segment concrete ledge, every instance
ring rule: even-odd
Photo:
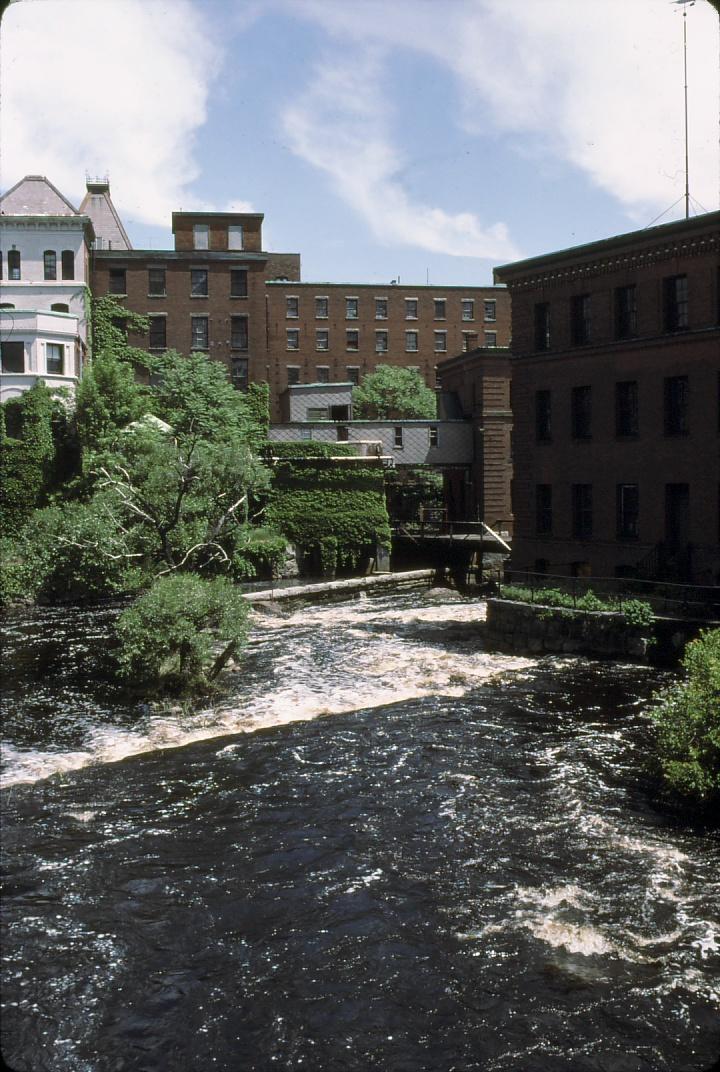
[[[486,642],[500,650],[512,652],[582,654],[634,660],[646,662],[654,633],[653,626],[630,626],[622,613],[610,611],[587,611],[546,606],[499,599],[489,599],[487,603]]]
[[[319,582],[310,584],[244,593],[242,597],[252,604],[272,603],[294,599],[303,599],[330,594],[340,594],[366,590],[417,586],[425,584],[430,585],[437,572],[431,569],[424,569],[397,573],[377,574],[361,577]]]

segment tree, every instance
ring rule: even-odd
[[[415,370],[395,366],[379,365],[374,372],[367,375],[353,391],[353,404],[355,417],[362,419],[434,419],[436,415],[436,401],[434,392],[426,386],[420,373]]]

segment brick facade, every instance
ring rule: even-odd
[[[509,285],[513,326],[512,401],[514,420],[514,568],[537,568],[559,574],[627,575],[710,584],[720,582],[720,467],[719,463],[720,397],[720,213],[711,213],[495,269],[495,278]]]

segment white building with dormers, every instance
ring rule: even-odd
[[[0,243],[2,270],[0,281],[0,402],[13,399],[42,379],[50,389],[66,388],[73,391],[82,373],[87,353],[89,290],[89,252],[95,235],[90,217],[81,213],[43,176],[26,176],[0,198]]]

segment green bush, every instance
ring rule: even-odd
[[[650,604],[642,600],[602,599],[590,590],[573,598],[572,593],[553,588],[534,588],[511,585],[501,585],[499,592],[499,598],[515,601],[531,603],[545,607],[571,610],[575,609],[588,612],[599,611],[609,611],[623,614],[628,625],[647,628],[654,620],[654,613]]]
[[[683,660],[685,679],[656,696],[656,706],[649,711],[656,728],[657,755],[664,783],[672,794],[685,801],[701,807],[709,807],[720,803],[720,629],[705,631],[687,646]]]
[[[257,577],[268,579],[278,576],[285,561],[287,549],[287,540],[283,535],[267,527],[245,528],[242,538],[238,540],[232,556],[231,574],[234,579],[239,580]]]
[[[116,625],[118,642],[117,665],[119,678],[158,692],[207,691],[222,668],[243,646],[247,633],[248,605],[237,588],[223,577],[206,580],[193,574],[174,574],[160,579],[128,609],[121,614]]]

